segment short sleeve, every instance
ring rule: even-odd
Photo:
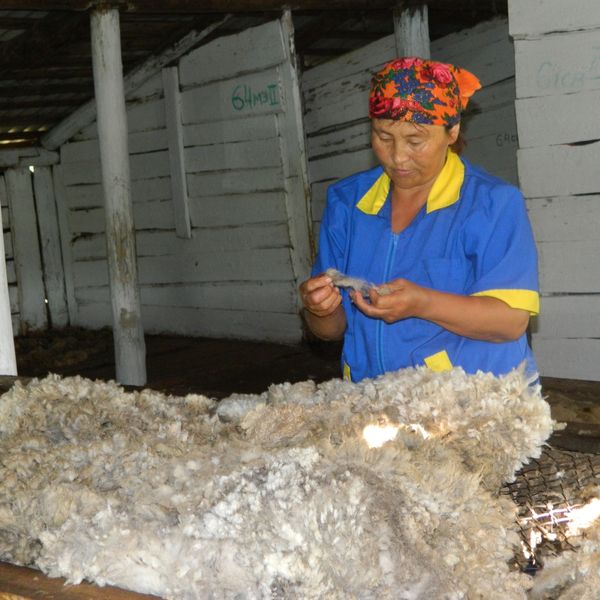
[[[523,196],[517,188],[509,185],[496,185],[489,190],[487,198],[478,198],[476,208],[466,223],[463,240],[465,251],[473,266],[474,281],[467,293],[471,295],[495,297],[506,302],[509,306],[526,310],[532,314],[539,314],[539,292],[537,262],[537,253],[532,230],[528,217]]]
[[[327,196],[327,201],[320,227],[319,236],[319,247],[316,260],[312,270],[312,276],[316,276],[331,267],[344,272],[345,264],[345,258],[348,235],[348,208],[343,202],[335,185],[328,187]]]

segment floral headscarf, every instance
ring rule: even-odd
[[[477,77],[468,71],[449,64],[412,57],[403,57],[386,63],[382,69],[375,74],[372,80],[369,101],[369,118],[402,120],[423,124],[451,126],[459,122],[461,113],[466,108],[469,99],[481,86]]]

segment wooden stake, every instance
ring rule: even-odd
[[[140,386],[146,383],[145,346],[142,326],[138,285],[128,148],[128,134],[122,69],[119,16],[118,9],[101,7],[91,12],[92,53],[102,176],[105,201],[107,250],[113,319],[113,331],[115,348],[116,378],[120,383]]]

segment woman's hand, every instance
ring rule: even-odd
[[[357,308],[370,317],[382,319],[385,323],[392,323],[412,316],[433,322],[454,333],[465,337],[495,342],[503,342],[518,339],[526,330],[529,320],[529,313],[525,310],[511,307],[503,301],[494,297],[461,295],[443,292],[420,286],[404,279],[397,279],[380,286],[378,291],[374,289],[369,292],[370,303],[353,291],[350,296]]]
[[[299,287],[299,291],[302,303],[305,309],[305,319],[309,328],[317,337],[327,340],[338,340],[343,336],[346,326],[346,320],[345,313],[341,305],[342,299],[339,289],[333,285],[332,280],[328,275],[322,274],[304,281]]]
[[[322,274],[304,281],[299,288],[302,303],[305,309],[314,315],[320,317],[325,317],[333,313],[341,303],[342,299],[339,289],[333,285],[332,280],[328,275]]]
[[[370,303],[359,294],[355,292],[351,292],[351,298],[359,310],[370,317],[381,319],[387,323],[392,323],[405,318],[418,316],[427,302],[430,290],[413,283],[405,279],[395,279],[379,287],[379,291],[371,289],[369,293]]]

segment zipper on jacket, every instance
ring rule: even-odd
[[[381,374],[385,373],[383,340],[384,326],[385,324],[383,320],[379,319],[376,326],[376,352],[379,369]],[[395,253],[398,240],[400,234],[391,232],[391,238],[388,247],[384,273],[384,283],[388,283],[389,279],[393,260]]]

